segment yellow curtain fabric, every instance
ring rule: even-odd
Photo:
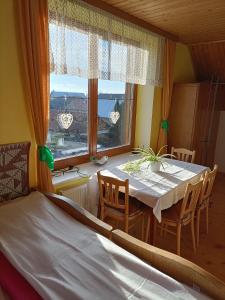
[[[163,79],[162,104],[161,119],[162,117],[161,123],[158,140],[157,146],[158,150],[163,146],[168,144],[167,143],[168,121],[168,119],[171,103],[172,90],[173,86],[174,66],[175,61],[176,43],[172,41],[167,39],[165,45],[164,62]]]
[[[46,142],[48,130],[49,118],[49,60],[48,37],[48,5],[47,0],[16,0],[16,15],[18,23],[19,39],[21,52],[22,68],[22,78],[26,100],[31,112],[36,142],[40,146],[44,146]],[[37,154],[37,168],[38,188],[42,191],[53,191],[52,181],[50,171],[46,163],[39,160]]]

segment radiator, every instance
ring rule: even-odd
[[[98,207],[98,201],[96,201],[96,196],[93,197],[93,191],[91,196],[88,188],[88,184],[81,184],[83,185],[76,186],[66,189],[62,189],[59,191],[61,195],[71,199],[82,207],[84,208],[97,217]]]
[[[82,207],[88,210],[89,210],[87,198],[87,184],[83,184],[83,185],[71,187],[67,189],[62,189],[60,190],[60,194],[71,199]]]

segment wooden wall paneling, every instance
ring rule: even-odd
[[[199,81],[204,80],[211,80],[212,78],[216,81],[225,82],[225,41],[221,41],[219,42],[206,43],[196,44],[190,45],[190,50],[193,62],[196,72],[197,78]]]
[[[225,85],[216,85],[214,84],[212,89],[215,103],[212,115],[211,129],[209,133],[209,139],[207,155],[207,165],[211,167],[212,168],[214,164],[216,145],[219,125],[220,115],[220,111],[224,111],[225,109]]]
[[[209,141],[207,155],[207,163],[205,164],[211,168],[213,168],[215,156],[216,145],[218,133],[219,124],[220,112],[221,111],[215,110],[213,113],[212,125],[211,130],[211,134],[209,138]]]

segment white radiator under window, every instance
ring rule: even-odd
[[[76,186],[66,189],[62,189],[59,191],[61,195],[62,195],[71,199],[82,207],[89,211],[90,212],[95,215],[97,215],[97,207],[92,207],[90,199],[88,196],[88,189],[87,184],[82,184],[84,185]]]

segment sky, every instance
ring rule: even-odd
[[[51,74],[50,77],[50,91],[54,90],[55,91],[77,92],[87,94],[88,92],[88,79],[82,78],[76,76],[66,75],[59,75]],[[98,92],[101,93],[109,93],[124,94],[125,92],[125,84],[124,82],[116,81],[102,80],[98,81],[99,85]]]

